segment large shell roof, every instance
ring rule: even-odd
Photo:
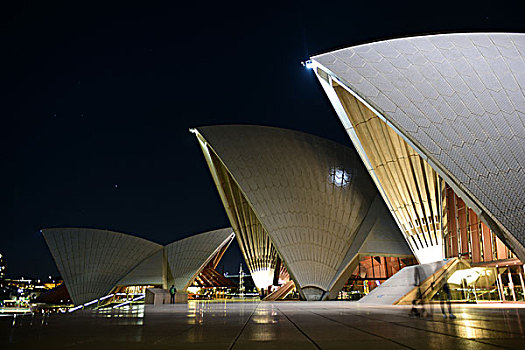
[[[345,85],[349,90],[392,124],[430,160],[439,167],[437,171],[448,176],[484,210],[523,244],[525,228],[525,34],[476,33],[472,34],[448,34],[397,39],[356,46],[316,56],[312,58]]]
[[[299,132],[271,127],[239,125],[220,126],[201,127],[197,129],[210,147],[217,155],[234,178],[276,247],[287,268],[301,288],[312,287],[327,291],[335,278],[362,222],[367,215],[377,190],[355,151],[329,140]],[[393,219],[389,216],[393,229],[397,230]]]

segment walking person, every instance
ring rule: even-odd
[[[410,312],[409,316],[414,317],[428,317],[431,315],[427,311],[424,305],[423,294],[421,287],[422,280],[418,266],[414,266],[414,280],[413,278],[414,285],[417,289],[417,293],[415,297],[412,301],[412,308]]]
[[[169,290],[170,294],[170,303],[173,304],[175,303],[175,297],[177,290],[174,285],[172,285]]]
[[[448,308],[449,318],[454,319],[457,317],[452,313],[451,306],[451,293],[450,288],[447,282],[445,280],[445,282],[442,289],[440,297],[441,297],[441,303],[440,301],[443,318],[447,318],[447,315],[445,309],[445,303],[449,304],[448,305]]]

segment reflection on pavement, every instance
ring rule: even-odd
[[[32,315],[18,316],[15,323],[12,318],[0,317],[0,348],[56,348],[57,342],[62,347],[82,346],[91,348],[104,347],[189,348],[193,347],[218,348],[251,348],[255,344],[267,347],[323,348],[328,347],[385,347],[434,348],[473,347],[524,348],[525,340],[523,327],[525,312],[525,304],[497,304],[471,305],[459,304],[454,307],[457,319],[443,318],[439,304],[428,305],[429,317],[414,318],[409,316],[411,306],[365,306],[345,301],[323,302],[224,302],[193,301],[186,304],[164,305],[159,306],[141,305],[119,309],[103,309],[65,314]]]

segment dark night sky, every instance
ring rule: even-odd
[[[525,32],[524,12],[517,1],[475,1],[467,5],[463,2],[347,1],[342,4],[298,2],[292,3],[203,1],[169,2],[108,2],[98,5],[94,1],[39,2],[15,1],[8,7],[0,7],[0,85],[1,89],[0,186],[1,252],[6,256],[8,277],[56,275],[56,268],[39,230],[44,227],[71,226],[103,228],[130,233],[165,244],[192,234],[230,226],[195,137],[187,131],[194,126],[237,123],[270,125],[300,130],[350,145],[345,133],[314,76],[299,64],[311,55],[366,42],[396,37],[438,32],[495,31]],[[226,270],[235,271],[241,258],[236,247],[224,259]]]

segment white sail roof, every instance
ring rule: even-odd
[[[194,235],[177,241],[170,244],[165,247],[169,267],[174,279],[172,283],[180,291],[184,291],[217,253],[226,245],[229,245],[235,236],[231,228],[225,228]]]
[[[120,279],[129,273],[145,259],[162,249],[161,245],[144,239],[121,233],[104,230],[85,228],[52,228],[42,230],[45,239],[74,304],[82,304],[104,295],[110,291]]]
[[[310,293],[326,292],[333,285],[345,257],[362,222],[367,215],[372,202],[377,194],[375,187],[356,153],[350,149],[334,142],[300,132],[269,127],[232,125],[196,128],[202,137],[228,170],[240,188],[267,232],[293,278],[303,290],[311,288]],[[392,218],[387,216],[393,230],[397,231],[400,240],[406,245]],[[306,298],[317,298],[313,295]]]
[[[330,75],[385,120],[420,153],[439,174],[463,193],[479,211],[488,215],[502,231],[506,239],[521,259],[525,259],[525,173],[525,35],[505,33],[472,33],[468,34],[447,34],[397,39],[356,46],[312,57],[313,63]]]

